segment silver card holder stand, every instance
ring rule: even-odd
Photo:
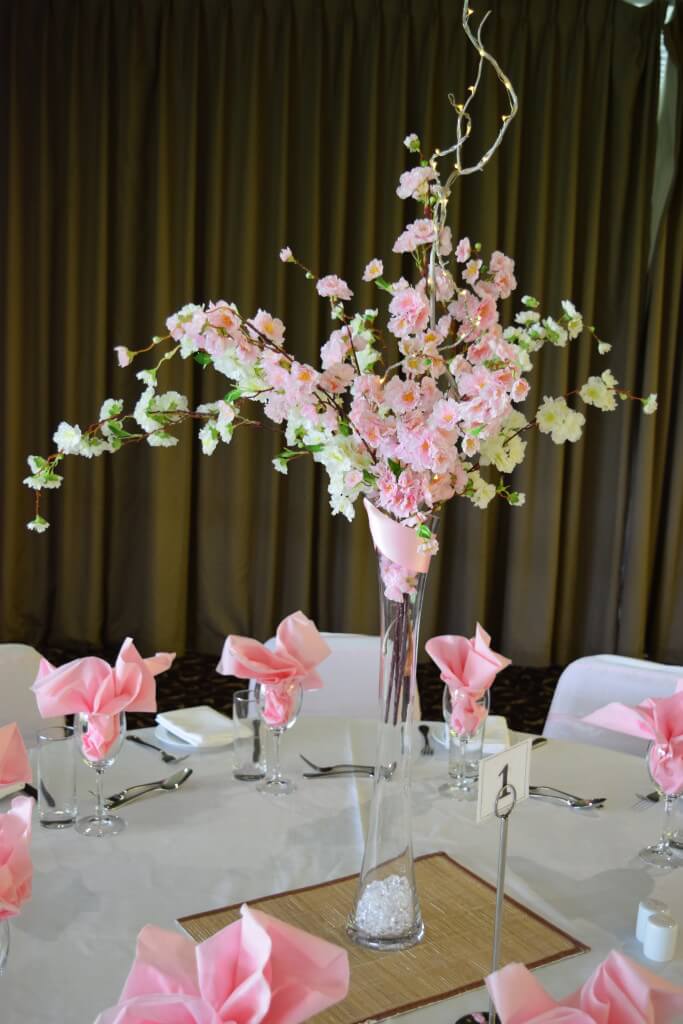
[[[502,933],[502,924],[504,905],[504,893],[508,835],[508,819],[516,804],[517,794],[514,785],[504,783],[500,790],[496,799],[495,814],[500,821],[495,916],[491,974],[495,972],[499,965],[500,948]],[[493,1003],[489,998],[489,1008],[487,1012],[468,1014],[458,1019],[455,1024],[497,1024],[497,1014]]]

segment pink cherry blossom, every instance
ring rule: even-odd
[[[424,200],[428,195],[429,187],[429,182],[437,178],[437,172],[430,166],[418,166],[401,174],[398,186],[396,192],[399,198],[404,199],[412,198],[420,200]]]
[[[450,226],[446,226],[441,229],[439,236],[439,254],[444,257],[449,256],[452,251],[452,234]]]
[[[407,333],[423,330],[429,321],[429,305],[425,297],[417,289],[409,287],[395,294],[389,306],[389,311],[392,316],[389,325],[390,331],[399,337]]]
[[[346,282],[335,275],[327,275],[318,280],[316,284],[316,289],[319,295],[323,297],[337,298],[343,301],[349,300],[353,297],[353,293],[349,288]]]
[[[471,245],[468,237],[464,237],[459,242],[456,248],[455,256],[458,263],[465,263],[469,260],[471,252]]]
[[[370,282],[382,276],[383,274],[383,264],[382,260],[375,258],[370,261],[366,266],[363,275],[363,281]]]
[[[115,346],[114,350],[117,356],[118,366],[122,368],[130,365],[132,358],[130,351],[124,346]]]
[[[331,366],[343,362],[350,349],[350,331],[346,328],[332,332],[328,340],[321,348],[321,362],[324,369],[327,369]]]
[[[285,326],[281,320],[272,316],[271,314],[261,309],[259,309],[256,315],[250,319],[247,326],[251,325],[258,332],[266,337],[271,342],[279,346],[283,346],[284,340]]]
[[[470,260],[467,264],[462,276],[468,283],[473,284],[478,280],[480,269],[482,265],[482,260]]]
[[[519,402],[524,401],[529,391],[529,384],[527,380],[521,377],[520,379],[516,380],[511,389],[511,397],[514,402]]]
[[[291,248],[288,246],[286,246],[281,249],[279,253],[279,257],[282,262],[288,262],[293,260],[293,254]]]

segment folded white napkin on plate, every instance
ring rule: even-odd
[[[489,715],[486,720],[483,750],[484,756],[497,753],[510,746],[510,738],[506,718],[498,715]],[[448,747],[448,728],[444,722],[443,726],[430,724],[431,737],[442,746]]]
[[[23,790],[25,783],[23,782],[19,782],[4,786],[0,786],[0,799],[17,793]]]
[[[193,746],[202,747],[224,746],[232,742],[236,736],[236,731],[231,718],[208,706],[198,706],[157,714],[156,721],[171,734]],[[251,735],[250,730],[244,726],[244,736]]]

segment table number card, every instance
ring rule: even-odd
[[[499,753],[482,759],[479,766],[478,798],[476,819],[478,824],[496,813],[496,803],[500,792],[504,785],[514,786],[517,803],[529,797],[529,780],[532,740],[529,738]]]

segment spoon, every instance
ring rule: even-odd
[[[130,787],[106,799],[106,807],[111,808],[118,807],[144,796],[151,792],[176,790],[185,783],[193,773],[193,768],[184,768],[164,780]]]

